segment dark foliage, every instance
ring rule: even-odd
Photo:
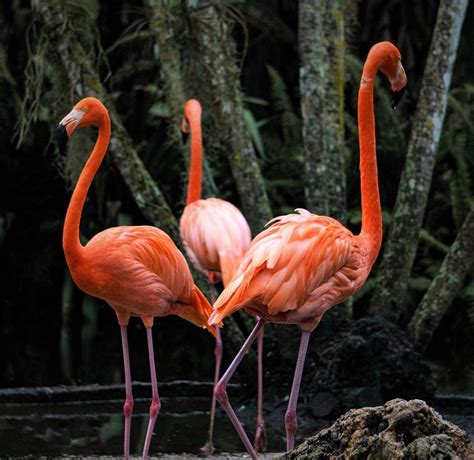
[[[1,267],[0,338],[0,386],[121,381],[120,337],[112,309],[95,300],[88,300],[74,287],[69,288],[61,244],[62,225],[70,192],[84,160],[82,147],[93,138],[94,132],[85,135],[62,161],[51,143],[53,129],[73,103],[63,75],[57,73],[57,63],[46,53],[40,23],[29,1],[16,0],[0,6],[0,94],[0,137],[3,145],[0,157],[0,250]],[[255,146],[275,216],[305,204],[301,174],[303,160],[298,87],[297,2],[290,0],[217,2],[239,18],[233,31],[238,47],[247,112],[244,118]],[[85,20],[81,40],[94,59],[101,78],[145,166],[160,187],[177,218],[183,210],[184,166],[182,151],[167,137],[172,120],[160,77],[155,39],[151,31],[149,2],[137,0],[110,2],[67,0],[66,4]],[[395,113],[390,110],[386,83],[379,82],[376,97],[378,156],[385,227],[390,226],[390,212],[393,207],[437,9],[437,2],[422,0],[416,2],[371,0],[359,2],[357,11],[347,11],[346,100],[346,166],[349,227],[357,233],[360,226],[360,211],[357,132],[355,109],[361,62],[372,44],[385,38],[399,44],[409,79],[408,97]],[[464,27],[425,223],[408,293],[408,311],[412,313],[431,281],[472,203],[474,128],[472,122],[473,72],[472,29]],[[416,369],[420,356],[408,353],[408,340],[393,326],[364,320],[344,326],[331,338],[324,334],[324,320],[316,342],[326,343],[309,358],[306,388],[329,393],[332,386],[357,386],[370,393],[370,379],[376,380],[381,398],[402,395],[393,391],[404,387],[407,396],[431,391],[424,371],[419,373],[420,381],[413,382],[405,375],[384,374],[383,366],[394,371],[407,366],[402,357]],[[155,332],[158,379],[185,378],[210,379],[212,372],[212,339],[177,318],[158,319]],[[105,161],[90,193],[83,218],[82,232],[85,239],[112,225],[146,223],[115,167]],[[432,340],[428,353],[436,363],[464,370],[474,329],[472,288],[463,290]],[[210,114],[203,114],[206,154],[221,197],[239,202],[226,157],[206,127]],[[288,345],[297,341],[296,329],[268,335],[268,365],[278,358],[287,363],[288,376],[292,371],[295,353]],[[132,369],[135,378],[147,380],[146,343],[141,324],[131,323]],[[348,364],[343,359],[348,349],[358,354],[358,363],[373,363],[355,384],[355,374],[343,374]],[[364,316],[371,280],[357,296],[354,305],[355,316]],[[383,336],[397,353],[382,362],[383,346],[376,340]],[[58,363],[69,353],[73,364],[70,374]],[[474,8],[471,1],[465,24],[473,23]],[[356,389],[352,401],[334,403],[345,407],[357,399]],[[467,392],[472,381],[456,389]]]

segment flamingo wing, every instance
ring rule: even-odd
[[[352,270],[358,271],[360,267],[358,263],[358,248],[354,246],[354,238],[351,232],[335,220],[328,217],[321,217],[300,209],[298,213],[275,218],[271,221],[272,225],[257,236],[253,241],[234,278],[217,300],[209,322],[213,324],[239,308],[247,307],[264,317],[280,318],[300,320],[297,311],[305,307],[307,303],[318,304],[314,294],[322,293],[321,288],[325,288],[324,292],[334,290],[332,297],[325,299],[324,306],[331,300],[339,300],[338,292],[348,293],[354,287],[359,274],[353,275]],[[313,310],[308,315],[316,314]]]
[[[121,306],[138,316],[147,317],[160,316],[172,313],[179,315],[201,327],[208,327],[207,322],[212,309],[209,303],[195,285],[185,258],[168,235],[159,229],[149,226],[137,226],[133,227],[118,227],[106,230],[95,236],[87,246],[89,256],[94,259],[94,265],[102,275],[104,289],[102,293],[92,293],[106,300],[113,306]]]

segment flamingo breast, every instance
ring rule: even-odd
[[[195,201],[186,206],[180,221],[180,235],[187,253],[192,263],[198,270],[207,275],[209,271],[222,272],[224,286],[230,281],[250,243],[251,237],[250,229],[243,215],[235,206],[228,202],[217,198],[209,198]]]

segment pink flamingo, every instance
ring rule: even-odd
[[[362,228],[359,235],[355,235],[333,218],[315,215],[303,209],[297,209],[298,213],[277,217],[270,221],[271,226],[263,231],[254,239],[235,276],[214,304],[214,311],[209,320],[209,325],[216,325],[225,317],[241,308],[260,319],[232,363],[215,388],[216,397],[227,413],[252,458],[258,457],[230,404],[226,391],[226,386],[248,349],[265,322],[299,325],[302,331],[300,346],[285,422],[287,438],[287,450],[293,450],[297,423],[296,407],[306,353],[311,332],[316,328],[326,310],[350,297],[364,284],[377,257],[382,239],[382,219],[378,186],[375,141],[375,124],[373,108],[373,89],[378,69],[388,77],[394,92],[400,92],[406,86],[406,77],[402,64],[399,50],[390,42],[381,42],[372,47],[365,63],[359,91],[358,116],[360,139],[360,159],[362,214]]]
[[[80,101],[58,126],[58,142],[60,150],[64,150],[67,141],[76,128],[92,125],[99,125],[98,139],[74,190],[66,215],[63,234],[63,246],[67,264],[74,280],[81,290],[91,295],[105,300],[115,311],[121,330],[125,375],[126,397],[123,409],[125,418],[124,443],[124,457],[129,458],[131,420],[133,401],[127,331],[127,326],[131,316],[139,316],[145,325],[147,337],[152,390],[152,401],[149,412],[150,418],[143,451],[143,459],[147,458],[154,427],[160,408],[156,377],[152,335],[154,317],[175,314],[200,327],[206,328],[215,336],[217,328],[208,326],[207,321],[212,309],[206,298],[194,284],[191,273],[184,257],[166,233],[152,226],[124,226],[107,229],[97,234],[84,246],[80,243],[79,230],[83,206],[92,181],[105,155],[110,140],[111,126],[108,111],[100,101],[90,96]]]
[[[186,206],[180,221],[180,234],[186,251],[193,265],[207,277],[211,292],[211,301],[214,302],[217,296],[215,284],[222,279],[224,287],[229,284],[250,244],[251,232],[248,224],[241,212],[229,202],[216,198],[201,199],[202,177],[202,154],[203,156],[201,121],[202,109],[198,100],[190,99],[185,104],[182,127],[183,134],[191,134],[191,156],[189,180],[187,193]],[[257,448],[263,450],[266,446],[266,440],[262,406],[262,353],[263,329],[259,335],[258,370],[259,396],[255,444]],[[211,405],[210,425],[208,435],[208,439],[202,450],[209,455],[214,451],[212,439],[213,435],[216,400],[213,393]],[[214,384],[219,379],[222,354],[222,342],[217,329],[215,352],[216,365],[215,369]]]

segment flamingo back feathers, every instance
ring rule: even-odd
[[[245,307],[267,319],[277,322],[289,322],[296,318],[301,319],[297,312],[309,301],[316,307],[308,310],[308,315],[316,314],[316,309],[323,310],[329,308],[332,300],[338,300],[340,291],[350,291],[359,283],[355,282],[362,276],[360,260],[355,262],[350,259],[360,253],[356,248],[357,242],[351,232],[334,219],[315,215],[303,209],[298,209],[296,214],[277,217],[269,222],[269,226],[254,239],[234,278],[217,299],[209,323],[214,324],[238,309]],[[331,293],[318,299],[314,294],[320,288]],[[347,274],[338,274],[348,264],[356,270],[346,270]],[[347,289],[341,285],[345,277],[348,281]]]
[[[140,226],[128,227],[124,226],[107,229],[93,237],[85,247],[88,261],[83,266],[87,267],[87,271],[79,272],[72,272],[79,287],[90,294],[105,300],[117,310],[126,311],[135,316],[148,317],[176,314],[201,327],[206,327],[214,334],[214,329],[208,327],[207,322],[212,307],[195,285],[185,258],[168,235],[159,229],[149,226]]]

